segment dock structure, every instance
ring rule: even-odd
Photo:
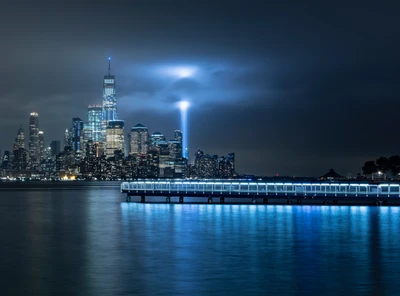
[[[206,202],[213,203],[213,198],[221,203],[225,203],[230,198],[235,198],[246,199],[252,203],[260,203],[267,204],[271,201],[278,201],[288,203],[310,203],[309,200],[314,200],[313,204],[317,203],[328,204],[346,204],[346,201],[362,201],[374,204],[388,204],[389,199],[390,203],[400,204],[400,183],[383,183],[379,184],[346,182],[318,183],[273,183],[257,181],[219,180],[136,180],[138,181],[123,182],[121,185],[121,192],[127,194],[126,201],[131,201],[131,196],[141,196],[140,202],[146,202],[146,196],[165,196],[166,203],[171,202],[171,197],[179,197],[179,203],[184,203],[184,197],[196,197],[207,198]]]

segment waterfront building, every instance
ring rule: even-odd
[[[109,121],[108,124],[106,131],[106,158],[113,157],[115,153],[115,151],[122,151],[123,154],[124,152],[124,121],[119,120],[115,120],[113,121]]]
[[[129,154],[132,155],[146,154],[148,151],[148,146],[149,136],[147,127],[146,127],[139,123],[140,124],[138,124],[131,128],[131,131],[129,137],[129,146],[130,144]]]
[[[79,118],[73,118],[72,121],[72,143],[73,151],[76,153],[80,151],[81,151],[81,146],[83,135],[83,121]]]
[[[38,113],[34,112],[32,112],[31,114],[30,112],[29,131],[29,153],[31,161],[33,166],[37,163],[39,154],[39,122]]]
[[[235,176],[236,175],[235,170],[235,154],[233,153],[229,153],[226,157],[222,156],[223,157],[218,158],[218,177],[221,178],[231,178]]]
[[[118,120],[117,109],[116,93],[115,82],[115,76],[111,74],[111,68],[110,64],[111,60],[109,57],[108,75],[105,75],[103,81],[103,98],[102,107],[103,111],[102,115],[102,133],[103,143],[106,136],[106,130],[110,121],[114,121]]]
[[[94,142],[98,142],[101,141],[102,133],[102,126],[103,110],[103,106],[100,104],[96,104],[94,105],[89,105],[88,108],[88,116],[87,114],[88,119],[87,128],[92,131],[91,132],[91,136]]]
[[[195,176],[195,177],[200,178],[214,178],[217,176],[218,172],[218,156],[216,155],[212,155],[204,154],[204,152],[199,149],[198,150],[195,156],[194,170]]]

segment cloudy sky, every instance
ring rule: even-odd
[[[400,108],[400,8],[396,1],[273,1],[164,1],[97,1],[92,3],[83,1],[12,1],[4,0],[0,11],[1,55],[0,103],[0,147],[3,151],[11,148],[20,123],[28,136],[29,112],[38,111],[47,144],[54,140],[62,140],[65,128],[70,127],[72,117],[86,118],[87,104],[102,103],[102,78],[107,72],[107,57],[112,56],[112,72],[116,75],[119,118],[125,120],[126,130],[138,123],[148,126],[150,133],[158,131],[172,139],[174,129],[181,127],[176,102],[184,98],[192,102],[189,111],[189,148],[192,156],[198,147],[208,154],[236,153],[237,172],[262,175],[319,176],[334,168],[341,174],[360,172],[364,161],[400,153],[399,120]]]

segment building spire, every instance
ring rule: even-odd
[[[110,71],[111,65],[110,67],[111,61],[111,57],[108,57],[108,76],[112,75],[110,74],[111,72]]]

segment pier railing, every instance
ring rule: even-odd
[[[368,197],[400,197],[400,184],[386,183],[388,184],[342,183],[276,183],[258,182],[250,181],[246,182],[227,181],[209,181],[195,180],[197,181],[177,180],[166,181],[158,180],[144,180],[140,181],[123,182],[121,185],[121,191],[130,195],[167,195],[171,196],[175,195],[202,196],[244,196],[248,195],[253,196],[324,196],[331,197],[335,196]]]

